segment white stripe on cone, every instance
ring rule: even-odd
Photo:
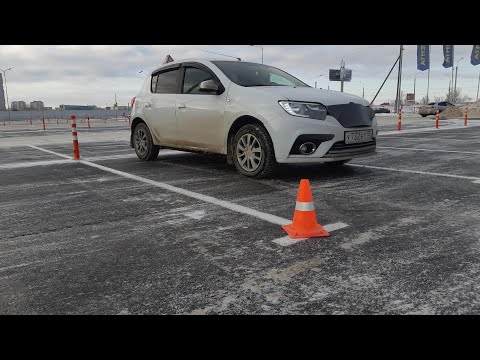
[[[297,201],[296,204],[295,210],[302,211],[311,211],[315,210],[313,202],[301,202]]]

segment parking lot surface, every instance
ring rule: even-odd
[[[141,162],[129,146],[129,127],[125,124],[105,124],[94,129],[79,128],[81,161],[72,160],[71,136],[67,124],[47,131],[11,124],[0,129],[0,314],[478,314],[480,309],[480,121],[472,120],[466,128],[461,119],[440,121],[441,128],[436,130],[432,119],[405,118],[401,132],[396,131],[396,118],[380,118],[380,132],[375,156],[357,159],[338,169],[325,166],[280,166],[271,179],[253,180],[241,176],[222,158],[163,149],[155,162]],[[282,245],[281,239],[287,237],[280,225],[292,219],[299,182],[303,177],[310,180],[318,222],[332,230],[330,237],[301,240]]]

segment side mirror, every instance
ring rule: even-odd
[[[219,86],[217,82],[213,80],[206,80],[202,82],[201,82],[199,86],[199,90],[200,92],[211,93],[219,93]]]

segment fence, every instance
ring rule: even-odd
[[[0,111],[0,121],[20,121],[40,119],[42,118],[49,119],[68,119],[71,115],[75,115],[78,118],[87,118],[87,117],[99,119],[114,118],[121,119],[125,119],[130,115],[131,111],[129,110],[111,110],[97,109],[95,110],[51,110],[29,111]]]

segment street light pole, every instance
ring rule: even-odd
[[[397,114],[401,106],[401,101],[400,97],[401,93],[401,81],[402,69],[403,49],[404,51],[403,45],[400,45],[399,63],[398,68],[397,88],[397,91],[395,105],[395,111]]]
[[[9,122],[10,120],[10,111],[8,95],[7,80],[6,75],[6,71],[12,70],[12,68],[5,69],[7,70],[0,69],[3,73],[5,81],[5,89],[7,104],[7,108],[9,116]]]
[[[463,58],[464,57],[460,58],[457,62],[455,76],[455,81],[453,97],[453,103],[456,104],[456,99],[457,101],[456,96],[457,98],[456,89],[457,82],[458,68],[458,64]]]
[[[428,70],[427,87],[427,92],[426,99],[427,105],[429,102],[429,87],[430,71],[430,63],[431,45],[429,45],[429,62],[428,66],[429,66]]]
[[[319,75],[313,78],[314,79],[319,78],[323,76],[324,75]],[[317,88],[317,81],[315,81],[315,88]]]
[[[453,92],[454,78],[454,69],[453,64],[452,62],[452,67],[451,84],[451,97],[450,101],[453,102],[454,96]]]
[[[263,60],[264,59],[263,54],[263,45],[250,45],[253,47],[257,47],[261,49],[262,55],[262,64],[264,63]]]
[[[419,73],[415,74],[414,79],[414,102],[416,102],[416,76],[420,74],[421,74],[421,72],[417,72]]]
[[[480,72],[479,74],[479,78],[477,88],[477,93],[476,100],[478,101],[479,96],[480,82]]]

